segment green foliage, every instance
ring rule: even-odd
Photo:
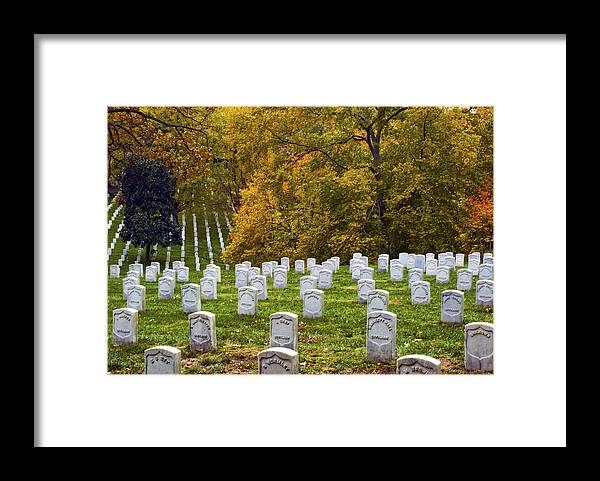
[[[130,240],[134,246],[149,246],[157,243],[162,246],[177,245],[182,242],[181,230],[177,222],[177,206],[174,200],[175,186],[175,180],[160,161],[137,156],[128,163],[120,178],[122,201],[124,205],[124,224],[120,235],[125,241]]]

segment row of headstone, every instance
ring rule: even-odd
[[[117,229],[113,238],[110,246],[108,249],[107,256],[107,260],[109,260],[115,247],[121,231],[123,227],[124,223],[122,221],[117,228]]]
[[[207,213],[206,208],[207,207],[203,206],[204,214],[204,220],[205,224],[206,236],[207,248],[210,262],[212,263],[213,261],[214,256],[213,255],[211,239],[209,226],[207,218]]]
[[[109,221],[107,226],[107,230],[111,230],[110,229],[114,220],[122,209],[122,205],[119,205],[115,211],[114,211],[112,216]]]
[[[200,271],[199,246],[198,240],[197,223],[196,214],[192,213],[193,236],[194,250],[195,271]]]
[[[441,362],[434,358],[422,355],[402,356],[396,359],[396,330],[397,318],[395,314],[385,311],[375,311],[367,315],[367,359],[374,362],[390,362],[395,360],[397,374],[439,374],[441,370]],[[299,365],[298,360],[298,315],[287,312],[278,312],[270,315],[270,347],[258,353],[259,374],[297,374]],[[466,371],[493,372],[493,324],[484,322],[473,322],[464,326],[464,363]],[[217,348],[215,314],[205,311],[196,311],[188,314],[190,348],[198,352],[207,352]],[[144,350],[144,374],[176,374],[180,372],[181,353],[178,349],[166,346],[159,346]],[[137,344],[138,310],[127,307],[113,310],[113,344],[118,345]]]
[[[397,317],[395,313],[385,311],[373,311],[367,313],[366,341],[367,359],[374,362],[390,362],[396,358],[396,347]],[[475,322],[464,325],[464,354],[465,368],[470,371],[493,371],[493,323]],[[402,374],[415,373],[431,374],[440,372],[440,363],[424,358],[411,359],[406,357],[397,359],[397,372]],[[449,291],[449,294],[445,297],[446,307],[452,306],[452,311],[457,305],[452,304],[458,302],[454,296],[457,291]],[[444,316],[444,304],[441,311]],[[411,369],[412,365],[417,369]],[[462,295],[462,291],[458,296]]]
[[[223,237],[219,220],[217,212],[213,212],[215,219],[219,241],[221,252],[224,252],[225,249]]]
[[[180,257],[183,262],[185,258],[185,236],[186,236],[185,232],[186,222],[185,211],[182,211],[182,215],[181,224],[182,225],[181,230],[181,235],[182,239]]]
[[[121,268],[127,256],[130,244],[131,244],[131,240],[128,240],[125,244],[123,251],[117,263],[117,264]]]
[[[224,210],[223,213],[227,226],[229,232],[231,232],[232,228],[231,224],[226,212]]]

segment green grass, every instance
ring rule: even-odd
[[[301,302],[299,296],[299,274],[288,272],[288,289],[272,289],[272,277],[268,281],[268,300],[259,302],[256,316],[238,316],[236,293],[233,265],[231,270],[222,269],[222,281],[218,286],[218,300],[202,302],[202,309],[216,314],[217,351],[199,354],[189,349],[187,316],[181,309],[181,283],[177,283],[175,298],[170,300],[157,300],[157,283],[140,282],[147,287],[146,310],[138,314],[138,343],[130,346],[111,346],[112,310],[127,305],[122,298],[122,279],[108,279],[107,341],[108,345],[108,371],[112,373],[143,373],[143,350],[157,345],[170,345],[182,350],[182,373],[189,374],[233,373],[240,374],[257,374],[257,353],[269,346],[269,314],[279,311],[290,311],[299,314],[299,350],[300,374],[338,373],[395,373],[395,363],[374,363],[366,361],[366,304],[358,304],[357,289],[346,266],[342,266],[334,276],[333,288],[325,291],[324,317],[320,319],[303,319]],[[463,365],[463,326],[442,325],[440,321],[440,296],[442,291],[456,287],[456,273],[452,273],[450,282],[444,285],[436,284],[434,277],[424,277],[431,282],[431,305],[412,305],[406,277],[403,282],[390,282],[388,274],[375,274],[376,288],[388,290],[390,294],[389,310],[397,314],[397,355],[423,354],[435,357],[442,361],[442,373],[465,373]],[[493,322],[492,310],[475,307],[475,289],[465,293],[465,323],[477,321]],[[190,282],[199,283],[201,273],[194,270],[190,262]],[[199,233],[204,233],[204,223],[198,215]],[[193,256],[193,242],[191,235],[186,240]],[[122,273],[128,271],[125,263]],[[203,268],[207,261],[202,258]]]

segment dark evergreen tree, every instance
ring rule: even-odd
[[[150,262],[150,250],[152,245],[158,244],[164,247],[171,245],[180,245],[182,241],[181,228],[178,223],[178,207],[174,198],[176,183],[174,176],[169,172],[164,164],[160,161],[142,157],[134,157],[125,168],[120,178],[122,201],[124,208],[124,223],[121,234],[124,241],[130,240],[135,247],[146,246],[146,262]]]

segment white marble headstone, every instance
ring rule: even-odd
[[[396,370],[397,374],[441,374],[441,361],[432,357],[424,355],[407,355],[407,356],[398,357]]]
[[[179,349],[169,346],[157,346],[155,347],[149,348],[144,351],[144,374],[179,374],[181,369],[181,352]]]
[[[473,322],[465,325],[464,332],[465,369],[469,371],[474,371],[493,372],[493,350],[494,352],[493,339],[494,328],[493,324],[484,322]]]
[[[182,285],[181,289],[182,305],[183,312],[188,313],[196,312],[201,310],[201,303],[200,284],[190,283]]]
[[[430,304],[430,283],[427,281],[415,281],[410,284],[411,292],[411,298],[412,304]]]
[[[238,315],[256,315],[256,307],[258,300],[258,291],[255,287],[249,286],[245,286],[238,289]]]
[[[113,331],[112,340],[114,345],[124,345],[137,343],[137,335],[138,313],[137,309],[127,308],[118,308],[113,310]]]
[[[207,311],[197,311],[188,315],[189,329],[190,348],[197,352],[208,352],[217,348],[216,329],[215,314]]]
[[[304,293],[308,290],[317,288],[318,278],[317,278],[313,276],[302,276],[300,279],[300,299],[302,300],[304,297]]]
[[[298,348],[298,315],[294,313],[283,311],[285,312],[276,312],[270,315],[270,347],[282,347],[291,349],[297,352]]]
[[[317,289],[310,289],[304,292],[303,305],[303,314],[304,318],[319,318],[323,317],[324,305],[324,291]]]
[[[358,302],[362,304],[367,303],[367,299],[369,291],[375,289],[375,281],[372,279],[358,279]]]
[[[271,348],[261,351],[258,355],[259,374],[298,374],[299,368],[298,353],[292,349],[281,347],[271,347]]]
[[[396,357],[396,343],[397,317],[394,313],[387,311],[372,311],[367,314],[366,337],[366,342],[367,360],[377,362],[387,362],[394,361]]]
[[[449,324],[462,324],[464,319],[464,293],[459,290],[446,290],[441,293],[441,322]]]

